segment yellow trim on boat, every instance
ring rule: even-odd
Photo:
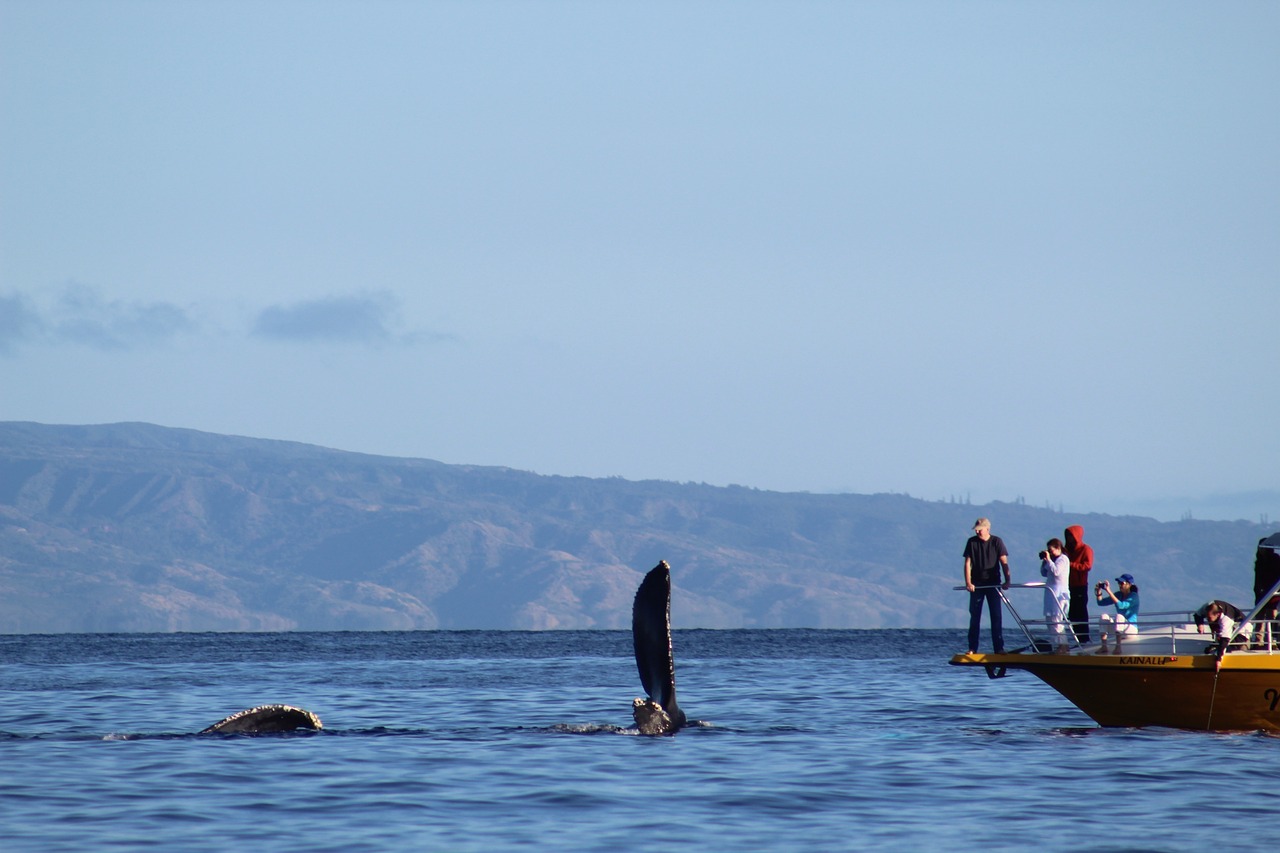
[[[1141,654],[1134,655],[1014,653],[992,654],[957,654],[950,659],[952,665],[984,668],[990,678],[1004,677],[1009,670],[1025,670],[1049,685],[1102,726],[1134,727],[1153,726],[1218,731],[1280,731],[1280,655],[1254,652],[1238,652],[1225,654],[1220,671],[1215,668],[1215,655]]]

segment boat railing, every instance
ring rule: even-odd
[[[1148,647],[1156,643],[1169,654],[1207,654],[1216,643],[1211,631],[1195,624],[1195,612],[1191,610],[1175,611],[1141,612],[1134,636],[1128,640],[1131,648],[1140,643]],[[996,588],[1007,614],[1011,616],[1028,642],[1026,652],[1047,653],[1054,651],[1058,643],[1063,642],[1073,651],[1082,651],[1085,647],[1076,637],[1066,613],[1062,614],[1063,634],[1055,634],[1049,620],[1042,618],[1024,618],[1014,606],[1007,593],[1015,589],[1044,589],[1045,583],[1041,581],[1003,585],[975,586],[975,590]],[[1268,654],[1280,654],[1280,620],[1260,620],[1256,618],[1264,607],[1260,605],[1250,614],[1252,619],[1242,620],[1231,636],[1229,650],[1236,651],[1241,649]],[[1099,628],[1096,614],[1091,629]],[[954,590],[967,590],[967,586],[956,586]]]
[[[974,589],[995,589],[998,594],[1007,613],[1013,617],[1019,629],[1027,639],[1028,650],[1041,651],[1049,651],[1047,635],[1047,631],[1042,632],[1045,636],[1037,636],[1037,630],[1032,630],[1040,626],[1048,627],[1047,620],[1024,619],[1014,606],[1007,593],[1014,589],[1036,589],[1043,590],[1045,582],[1036,580],[1035,582],[986,585],[975,585]],[[1069,645],[1076,648],[1082,647],[1068,627],[1064,634]],[[967,590],[968,586],[956,586],[955,591]],[[1064,611],[1063,616],[1065,621],[1066,615]]]

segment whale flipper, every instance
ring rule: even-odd
[[[664,559],[646,575],[637,591],[633,605],[633,642],[636,661],[642,685],[648,696],[648,700],[636,698],[633,702],[633,715],[642,734],[660,734],[671,733],[686,725],[686,718],[676,702],[674,662],[670,626],[670,566]]]
[[[287,732],[301,729],[318,730],[322,729],[322,723],[317,715],[304,709],[287,705],[274,704],[255,707],[234,714],[202,730],[199,734],[228,733],[274,733]]]

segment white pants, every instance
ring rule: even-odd
[[[1125,616],[1121,614],[1115,614],[1104,612],[1099,615],[1099,630],[1104,637],[1114,629],[1117,639],[1121,637],[1131,637],[1137,635],[1138,629],[1136,625],[1128,622]]]
[[[1064,634],[1065,626],[1069,621],[1067,617],[1069,605],[1069,592],[1063,592],[1055,596],[1046,591],[1044,602],[1044,617],[1048,628],[1051,633],[1060,637]]]

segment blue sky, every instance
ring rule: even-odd
[[[503,465],[542,473],[736,484],[787,491],[904,492],[929,499],[1014,500],[1092,511],[1280,519],[1280,347],[1280,5],[1262,2],[634,3],[558,2],[0,2],[0,419],[63,423],[146,422],[458,463]]]

